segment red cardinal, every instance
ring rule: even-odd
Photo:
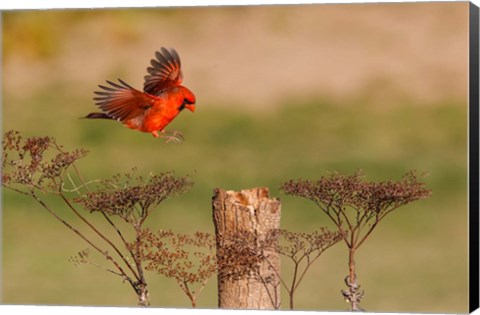
[[[148,73],[145,77],[143,92],[135,89],[120,79],[119,84],[109,81],[105,81],[111,86],[98,86],[103,90],[93,92],[99,97],[94,97],[95,103],[104,113],[91,113],[84,118],[93,118],[114,119],[119,121],[126,127],[144,132],[150,132],[155,137],[160,137],[158,132],[165,133],[164,129],[185,107],[194,113],[196,99],[193,93],[181,84],[183,79],[179,55],[175,50],[162,47],[160,51],[155,52],[156,59],[151,60],[152,67],[147,68]]]

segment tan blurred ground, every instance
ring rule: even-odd
[[[441,3],[369,4],[344,4],[212,8],[102,10],[6,13],[4,24],[5,55],[4,60],[4,89],[13,96],[25,96],[54,84],[62,84],[73,97],[90,95],[92,90],[105,79],[115,79],[119,76],[134,86],[141,87],[146,67],[155,50],[162,46],[176,47],[182,57],[186,85],[197,93],[200,105],[275,106],[287,100],[318,97],[342,100],[360,98],[386,106],[412,101],[424,104],[433,104],[447,100],[466,101],[468,65],[468,2]],[[38,19],[37,37],[47,43],[46,52],[36,52],[35,41],[26,34],[25,22],[35,23]]]

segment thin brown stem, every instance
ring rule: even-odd
[[[191,292],[189,286],[188,288],[188,283],[187,281],[183,281],[181,286],[188,297],[190,299],[192,307],[195,308],[196,308],[196,298]]]
[[[26,192],[16,188],[9,186],[3,186],[3,187],[18,193],[28,196],[32,196],[33,191],[31,189],[28,194],[27,192]]]
[[[107,252],[102,250],[78,230],[64,220],[42,200],[32,192],[32,197],[45,209],[52,215],[60,222],[64,225],[71,230],[81,238],[88,244],[93,247],[96,251],[103,255],[106,259],[111,261],[115,267],[119,270],[119,275],[126,280],[135,288],[134,283],[131,279],[114,259]]]
[[[67,205],[75,214],[78,217],[86,224],[100,237],[111,246],[113,250],[117,253],[137,280],[137,282],[141,280],[138,274],[134,271],[132,267],[128,261],[114,243],[105,236],[96,228],[84,217],[77,211],[65,196],[61,193],[60,196],[62,199]]]
[[[139,281],[143,283],[145,282],[144,275],[141,258],[137,255],[133,255],[133,258],[135,262],[137,269],[139,277]],[[140,225],[135,227],[136,232],[135,251],[138,254],[140,250],[141,240],[140,234],[141,236],[141,229]]]
[[[354,248],[349,248],[349,258],[348,262],[349,270],[349,279],[352,284],[355,280],[356,275],[355,270],[355,262],[354,258],[355,250]]]
[[[337,214],[339,217],[339,222],[340,220],[340,213],[344,218],[344,219],[348,226],[349,230],[353,230],[351,229],[353,228],[351,223],[345,211],[341,207],[336,210],[338,210]]]
[[[265,259],[265,260],[268,264],[270,268],[275,274],[280,281],[280,282],[287,292],[290,292],[289,288],[287,284],[283,279],[280,274],[270,261],[266,258]]]
[[[360,285],[358,285],[355,267],[355,263],[354,256],[356,248],[349,248],[349,274],[346,279],[345,282],[348,288],[347,291],[342,290],[342,293],[351,306],[351,311],[364,311],[360,306],[360,302],[364,295],[364,291],[360,291]]]
[[[360,247],[372,232],[378,223],[380,221],[377,219],[372,225],[365,235],[364,236],[357,244],[357,248]]]
[[[261,276],[261,274],[256,275],[259,277],[266,291],[273,308],[276,309],[280,308],[279,307],[277,298],[276,293],[276,287],[274,284],[273,290],[274,288],[273,292],[275,293],[275,297],[273,297],[270,289],[269,288],[267,281],[265,281],[264,277]]]

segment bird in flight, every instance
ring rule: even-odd
[[[169,139],[181,141],[181,132],[175,131],[169,135],[164,129],[184,108],[194,112],[196,99],[192,91],[181,84],[183,80],[180,58],[174,48],[168,49],[163,47],[155,53],[155,59],[150,60],[151,66],[146,69],[148,73],[145,77],[143,92],[136,89],[119,79],[119,83],[112,82],[107,80],[108,86],[99,85],[100,91],[95,91],[94,103],[103,111],[88,114],[85,118],[96,119],[110,119],[117,120],[130,129],[151,133],[155,138],[162,136]]]

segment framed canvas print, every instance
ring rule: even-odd
[[[77,9],[2,10],[2,305],[82,306],[132,308],[231,310],[348,311],[411,313],[468,313],[478,308],[478,110],[479,8],[468,1],[442,2],[215,5]]]

